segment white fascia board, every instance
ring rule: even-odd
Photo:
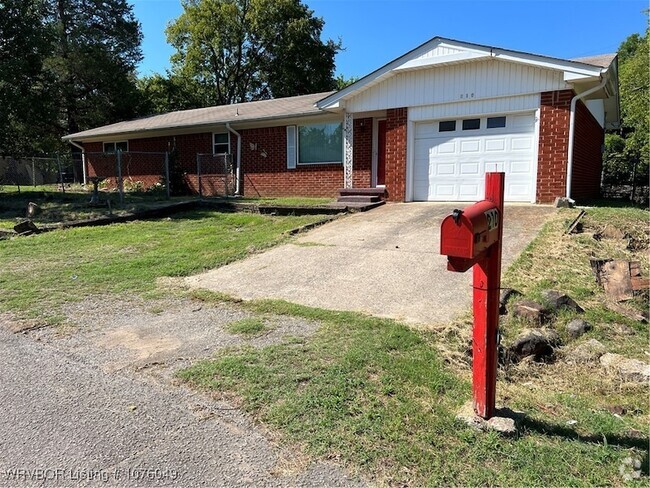
[[[490,58],[489,54],[469,52],[465,52],[463,53],[458,53],[421,59],[415,59],[407,62],[395,68],[394,71],[399,72],[425,68],[437,65],[449,64],[484,58]]]
[[[588,65],[584,63],[568,61],[569,60],[550,59],[540,56],[522,53],[511,54],[496,48],[493,52],[495,58],[507,61],[526,64],[549,69],[560,70],[589,77],[600,76],[603,69],[599,67]]]

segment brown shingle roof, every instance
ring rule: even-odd
[[[617,55],[616,53],[611,53],[609,54],[604,54],[586,57],[575,58],[571,60],[574,61],[584,63],[605,68],[609,67],[612,62]]]
[[[218,106],[172,112],[113,124],[88,130],[65,136],[63,140],[77,140],[103,136],[143,132],[166,129],[214,125],[247,121],[292,117],[322,113],[315,105],[316,102],[332,94],[333,92],[315,94]]]

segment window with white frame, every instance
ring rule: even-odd
[[[226,132],[222,133],[213,133],[213,154],[228,154],[230,151],[230,132]]]
[[[343,150],[342,123],[340,122],[312,124],[298,126],[298,164],[323,164],[334,163],[338,164],[342,163]]]
[[[103,142],[103,153],[116,153],[118,149],[123,152],[128,152],[128,141],[121,141],[117,142]]]

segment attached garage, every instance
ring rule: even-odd
[[[485,171],[504,171],[506,175],[506,201],[534,202],[536,195],[537,134],[535,112],[523,113],[499,114],[481,117],[465,117],[461,119],[445,119],[415,123],[413,170],[413,201],[474,201],[483,197]]]

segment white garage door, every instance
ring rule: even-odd
[[[510,114],[478,118],[450,119],[415,124],[415,137],[413,183],[413,199],[417,201],[474,201],[484,198],[484,175],[486,171],[504,171],[506,175],[505,201],[535,201],[535,167],[534,160],[536,152],[535,125],[535,113],[525,114]]]

